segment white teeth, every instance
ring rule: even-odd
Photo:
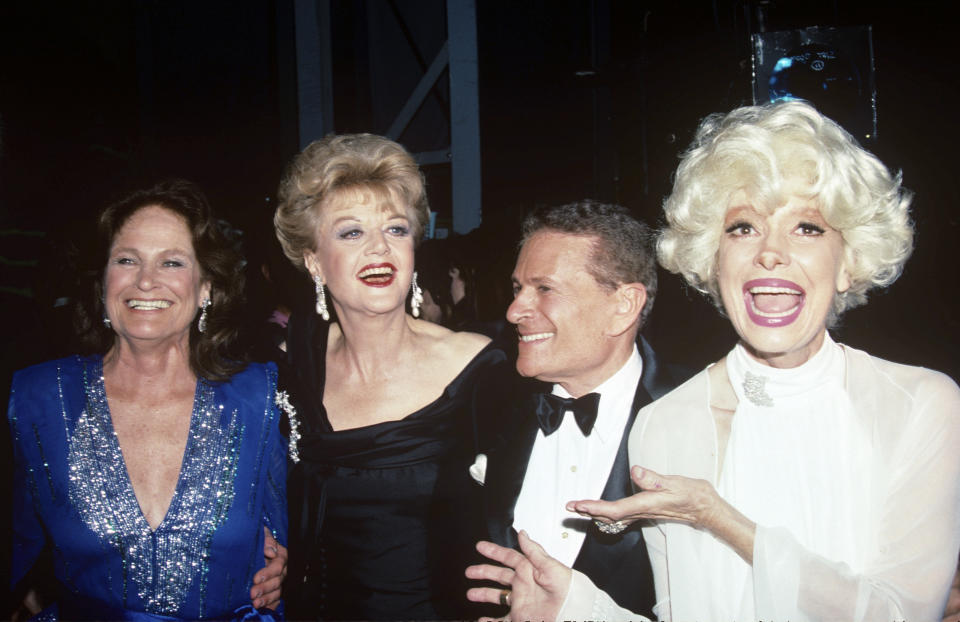
[[[164,300],[130,300],[126,302],[129,308],[136,309],[165,309],[171,306],[171,302]]]
[[[778,287],[758,286],[753,287],[748,290],[751,295],[770,294],[776,295],[781,294],[803,296],[803,292],[794,288],[784,287]],[[796,309],[796,305],[788,310],[777,312],[766,312],[758,309],[753,298],[751,296],[750,304],[754,313],[760,317],[771,318],[780,318],[788,316],[794,313]]]
[[[796,305],[788,310],[780,312],[765,312],[758,309],[752,300],[750,302],[753,313],[759,316],[767,318],[779,318],[788,316],[794,313],[797,307]]]
[[[390,275],[393,273],[393,269],[388,267],[378,267],[374,268],[371,268],[364,270],[359,273],[359,278],[365,278],[371,276],[386,275]]]
[[[783,294],[802,295],[801,291],[792,288],[782,287],[753,287],[748,290],[752,294]]]
[[[543,332],[539,333],[524,335],[520,335],[519,338],[521,342],[531,342],[545,339],[553,337],[556,334],[553,332]]]

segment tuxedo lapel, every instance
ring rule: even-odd
[[[614,535],[603,534],[591,526],[588,532],[573,567],[585,574],[619,604],[633,611],[652,615],[650,609],[655,601],[650,564],[639,523],[635,524],[622,533]],[[652,394],[656,392],[658,397],[671,389],[668,378],[660,367],[651,347],[641,338],[640,350],[643,361],[643,372],[636,388],[631,410],[624,428],[611,472],[601,496],[602,500],[616,500],[633,494],[628,451],[628,439],[638,411],[655,399]]]
[[[668,369],[669,365],[662,365],[649,343],[641,336],[639,340],[639,347],[643,364],[643,369],[641,379],[641,384],[648,394],[650,401],[658,399],[678,386],[687,377],[677,378]],[[638,404],[635,400],[634,407],[634,413],[650,402]]]
[[[629,416],[625,425],[610,474],[601,496],[602,500],[616,500],[633,494],[628,453],[628,437],[638,411],[652,400],[643,383],[639,381]],[[641,537],[639,529],[630,529],[621,535],[609,536],[591,528],[588,532],[573,567],[591,576],[582,567],[606,566],[612,553],[626,552],[635,547]]]
[[[628,453],[628,438],[639,410],[651,402],[652,398],[641,380],[637,387],[631,409],[621,439],[611,473],[601,497],[604,500],[615,500],[633,494],[633,487],[629,472],[630,468]]]

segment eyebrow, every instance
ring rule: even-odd
[[[339,217],[332,221],[331,226],[336,226],[345,222],[349,222],[362,223],[362,219],[355,215],[351,214],[347,214]],[[400,219],[408,222],[411,220],[406,214],[395,212],[386,216],[390,220]]]
[[[133,247],[117,247],[110,251],[110,255],[123,252],[127,253],[140,254],[140,250]],[[172,253],[176,254],[189,255],[193,254],[191,251],[179,248],[174,248],[170,249],[164,249],[158,252],[162,253]]]
[[[553,286],[555,286],[557,282],[549,277],[539,276],[528,278],[527,282],[533,285],[537,285],[546,284]],[[512,276],[511,279],[514,284],[521,284],[520,280],[516,276]]]
[[[737,212],[747,211],[755,213],[759,213],[757,209],[751,203],[741,204],[732,206],[727,209],[724,214],[725,218],[732,213]]]
[[[810,215],[814,215],[825,221],[826,219],[821,210],[817,208],[813,207],[807,207],[800,211],[799,215],[803,216]]]

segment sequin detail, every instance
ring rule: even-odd
[[[300,462],[298,446],[301,435],[299,428],[299,422],[297,418],[297,412],[294,406],[290,403],[288,393],[285,391],[277,391],[275,395],[275,403],[288,417],[290,432],[288,443],[288,454],[291,460],[295,463]]]
[[[774,403],[772,399],[765,389],[767,378],[763,376],[753,374],[749,371],[745,371],[745,378],[743,382],[744,395],[753,403],[758,406],[773,407]]]
[[[197,577],[203,603],[213,533],[224,522],[233,500],[241,431],[236,410],[223,415],[223,407],[215,404],[214,386],[200,378],[197,384],[188,437],[177,486],[166,515],[155,531],[151,531],[135,496],[112,423],[105,392],[101,361],[97,360],[85,366],[83,379],[87,402],[68,441],[69,491],[71,501],[83,520],[102,540],[118,550],[123,561],[123,599],[127,599],[128,589],[134,589],[149,613],[177,616]]]

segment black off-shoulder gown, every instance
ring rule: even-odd
[[[462,619],[472,615],[465,594],[464,567],[471,562],[482,513],[479,484],[467,472],[483,444],[475,435],[478,417],[499,417],[513,368],[502,348],[492,343],[474,357],[434,402],[402,419],[359,428],[333,431],[322,403],[328,324],[302,312],[291,319],[287,373],[281,373],[281,382],[287,386],[297,410],[301,435],[298,464],[291,464],[288,486],[290,518],[290,561],[285,593],[289,619],[415,620]]]

